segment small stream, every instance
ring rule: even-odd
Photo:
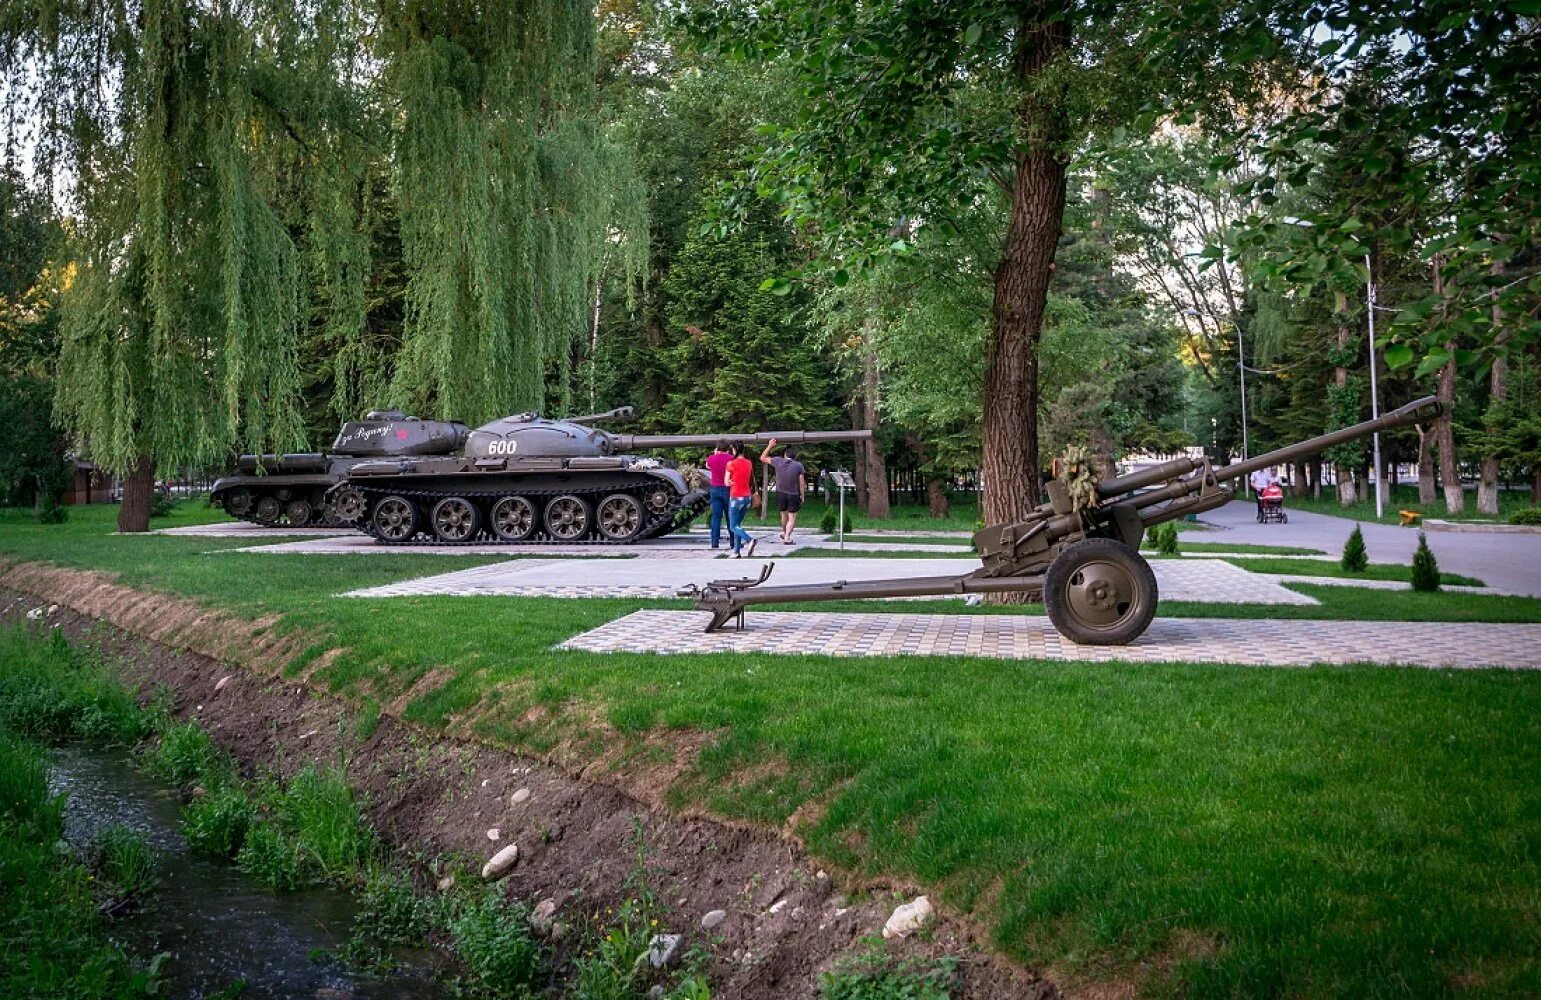
[[[173,956],[162,968],[168,996],[203,1000],[244,981],[240,998],[303,998],[349,996],[362,1000],[420,1000],[444,996],[446,991],[434,982],[427,954],[408,956],[404,968],[386,977],[362,976],[351,971],[330,954],[348,940],[356,906],[350,894],[327,887],[280,893],[242,874],[233,863],[193,852],[179,834],[181,806],[167,788],[133,767],[126,751],[69,746],[54,750],[49,782],[54,793],[67,795],[66,834],[71,843],[84,849],[104,827],[117,823],[142,832],[157,854],[160,883],[142,910],[113,920],[110,931],[114,940],[143,960],[163,951]]]

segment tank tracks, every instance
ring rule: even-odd
[[[493,544],[513,547],[534,545],[589,546],[630,544],[684,530],[709,508],[709,499],[704,495],[660,513],[649,512],[641,488],[582,488],[510,491],[502,490],[469,490],[452,493],[424,490],[403,490],[354,485],[364,497],[364,513],[353,525],[380,544],[398,547]],[[538,503],[537,526],[527,538],[512,540],[499,537],[486,524],[488,512],[497,501],[514,495]],[[618,493],[632,496],[640,502],[645,519],[640,529],[625,539],[610,538],[598,533],[594,522],[601,501]],[[437,502],[457,496],[480,506],[481,522],[477,530],[464,539],[450,540],[435,534],[429,522]],[[541,521],[540,515],[549,501],[564,496],[578,497],[587,504],[590,522],[582,538],[566,539],[552,536]],[[402,497],[418,507],[418,526],[410,539],[394,540],[383,537],[377,528],[373,514],[377,503],[389,497]]]
[[[266,528],[313,528],[317,527],[344,528],[356,527],[363,508],[351,516],[345,516],[335,504],[324,500],[316,504],[301,497],[284,496],[290,489],[282,487],[275,492],[258,492],[244,487],[247,494],[244,503],[227,502],[223,509],[231,517]],[[276,513],[268,507],[268,516],[259,516],[265,499],[271,499],[276,505]],[[309,513],[297,517],[296,501],[302,502]]]

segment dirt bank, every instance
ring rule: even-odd
[[[172,693],[175,714],[197,720],[249,770],[271,769],[288,776],[309,762],[343,762],[374,826],[388,843],[419,863],[426,884],[426,862],[449,854],[480,861],[511,842],[520,845],[520,863],[506,882],[509,893],[532,903],[549,898],[557,903],[556,919],[581,927],[623,899],[625,879],[636,866],[636,831],[640,829],[658,897],[672,912],[662,931],[687,933],[687,944],[710,948],[713,996],[776,999],[817,996],[818,975],[840,956],[866,948],[861,938],[878,933],[894,907],[911,896],[878,884],[846,884],[823,873],[794,840],[771,831],[670,814],[608,785],[572,776],[541,761],[416,729],[386,714],[363,739],[357,715],[340,701],[275,676],[257,676],[199,649],[220,645],[239,663],[255,654],[279,657],[297,647],[294,637],[268,638],[266,623],[249,623],[233,638],[221,617],[172,598],[131,591],[94,574],[14,565],[0,567],[0,621],[19,621],[40,608],[39,627],[59,627],[72,641],[92,644],[120,662],[145,693],[162,684]],[[1044,1000],[1059,995],[1052,985],[980,951],[968,923],[943,914],[928,930],[890,948],[901,955],[959,955],[965,996],[985,1000]],[[702,915],[721,908],[729,915],[709,936],[699,928]]]

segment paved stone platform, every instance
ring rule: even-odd
[[[764,653],[837,656],[964,655],[1011,659],[1209,663],[1272,666],[1360,663],[1428,667],[1541,669],[1541,625],[1297,620],[1157,619],[1140,639],[1127,647],[1081,646],[1062,638],[1044,617],[1000,615],[934,615],[795,612],[749,612],[745,630],[705,634],[708,612],[648,610],[635,612],[562,643],[559,648],[592,652],[705,653]]]
[[[704,562],[688,559],[662,559],[650,557],[620,560],[522,559],[349,592],[349,597],[462,596],[648,597],[669,598],[684,586],[714,579],[757,575],[766,561],[776,562],[770,584],[798,584],[905,577],[947,577],[966,573],[978,564],[974,559],[849,559],[727,560]],[[1315,599],[1288,589],[1276,581],[1215,560],[1206,563],[1160,559],[1152,564],[1162,599],[1236,603],[1315,605]]]
[[[316,527],[296,528],[280,526],[268,527],[240,521],[225,521],[204,524],[158,529],[147,534],[156,535],[225,538],[250,538],[256,541],[263,539],[305,537],[336,537],[354,533],[353,529],[338,527]]]
[[[453,545],[422,544],[399,546],[383,545],[358,531],[349,531],[340,536],[258,545],[228,551],[273,554],[350,555],[394,555],[398,554],[439,555],[564,556],[577,559],[594,558],[626,559],[641,558],[665,560],[707,560],[722,555],[721,551],[714,553],[702,539],[685,536],[673,536],[632,544],[587,544],[581,545],[535,544],[513,545],[491,544]]]

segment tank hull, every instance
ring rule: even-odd
[[[693,487],[682,472],[656,460],[624,456],[546,461],[549,467],[488,468],[466,459],[356,466],[339,489],[356,490],[363,498],[365,512],[357,526],[385,545],[434,544],[628,544],[682,530],[708,507],[706,490]]]

